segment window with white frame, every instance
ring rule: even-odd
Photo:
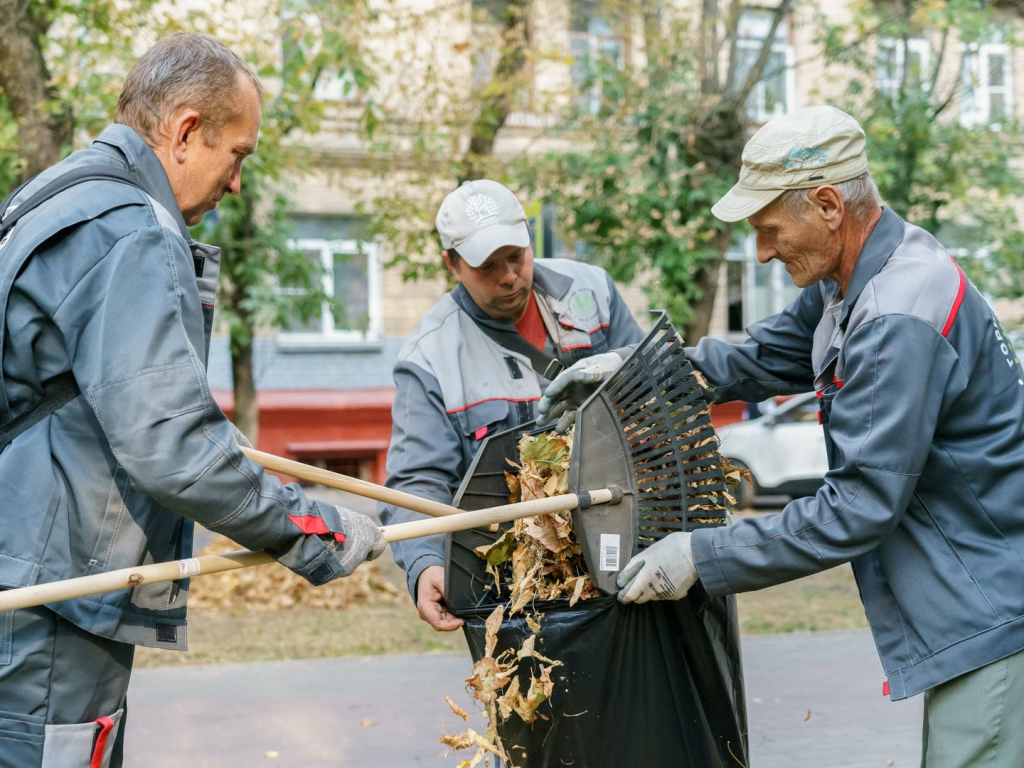
[[[749,95],[747,102],[747,113],[751,120],[762,123],[791,111],[795,85],[794,64],[795,56],[793,46],[790,41],[789,21],[784,17],[776,29],[771,45],[771,52],[762,72],[762,76]],[[764,43],[770,33],[774,15],[773,10],[747,9],[741,13],[738,21],[735,77],[737,83],[743,83],[757,61]]]
[[[1013,117],[1013,105],[1011,51],[1010,46],[1002,42],[968,44],[964,55],[961,79],[961,119],[964,125],[997,124],[1005,118]]]
[[[909,38],[905,44],[902,39],[882,38],[878,44],[877,77],[877,90],[893,101],[898,98],[906,76],[907,89],[918,88],[925,89],[929,64],[930,46],[927,40],[920,38]]]
[[[600,72],[607,67],[620,68],[625,64],[625,39],[615,29],[621,24],[617,19],[610,17],[600,3],[593,0],[570,0],[570,56],[571,60],[570,75],[574,91],[579,94],[578,105],[582,111],[594,114],[599,110],[603,96]]]
[[[315,262],[322,268],[322,289],[335,303],[324,302],[320,312],[304,323],[297,319],[281,329],[282,341],[294,343],[366,342],[381,339],[382,326],[382,272],[377,245],[360,240],[337,240],[307,237],[291,241],[290,246]],[[304,289],[281,287],[282,292],[295,294],[302,293]]]

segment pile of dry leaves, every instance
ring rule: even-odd
[[[569,599],[571,604],[600,594],[589,578],[579,542],[573,530],[570,511],[519,520],[493,544],[478,548],[477,552],[487,563],[487,571],[494,577],[497,593],[508,600],[508,616],[522,613],[533,600]],[[458,768],[473,768],[493,754],[510,766],[514,765],[497,735],[498,725],[515,715],[528,724],[543,716],[536,709],[553,695],[552,669],[562,664],[535,651],[541,620],[539,613],[525,618],[532,633],[517,650],[509,649],[495,657],[497,633],[505,617],[506,606],[501,605],[486,619],[485,656],[476,662],[466,685],[475,698],[484,705],[489,725],[484,735],[472,729],[460,734],[442,736],[441,742],[457,750],[475,748],[474,756],[458,763]],[[505,472],[511,503],[567,494],[572,442],[572,431],[565,436],[554,432],[524,436],[519,444],[520,463],[509,462],[519,473]],[[521,661],[534,658],[537,672],[531,672],[529,684],[524,691],[519,674]],[[447,697],[451,709],[466,720],[470,717]]]
[[[364,563],[350,577],[338,579],[316,588],[283,566],[273,563],[264,566],[236,570],[207,575],[191,581],[189,600],[189,608],[216,611],[265,610],[270,611],[299,606],[327,610],[340,610],[355,605],[361,605],[373,600],[393,600],[398,598],[399,590],[392,584],[382,579],[377,563]],[[203,555],[223,554],[241,549],[237,544],[223,536],[219,536],[198,554]]]

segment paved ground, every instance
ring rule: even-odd
[[[468,709],[470,704],[459,683],[471,667],[468,654],[442,654],[338,659],[141,670],[134,677],[129,694],[130,710],[126,766],[153,768],[207,768],[261,766],[268,768],[317,768],[324,765],[351,768],[454,768],[459,758],[444,755],[437,740],[443,726],[454,732],[461,724],[444,703],[446,693]],[[908,768],[919,764],[920,697],[896,704],[881,696],[882,673],[867,631],[747,637],[743,642],[750,722],[751,768]]]

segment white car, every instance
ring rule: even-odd
[[[784,495],[794,497],[813,495],[823,483],[823,478],[828,468],[823,429],[819,424],[817,394],[812,392],[792,397],[778,405],[769,413],[754,419],[729,424],[718,431],[721,441],[720,452],[734,464],[750,470],[754,484],[742,483],[736,493],[739,508],[751,507],[755,496],[768,495]]]

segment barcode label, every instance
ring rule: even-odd
[[[605,571],[619,571],[620,536],[616,534],[601,534],[600,539],[600,570]]]

